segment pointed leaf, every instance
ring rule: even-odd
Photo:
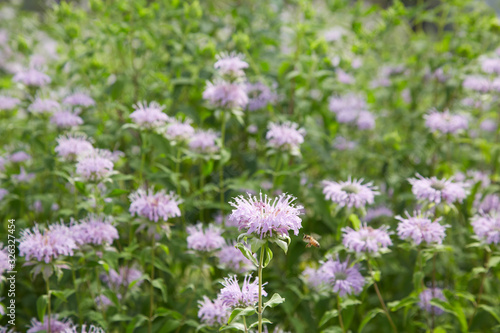
[[[243,255],[248,259],[253,262],[255,266],[258,266],[259,264],[257,261],[257,260],[253,255],[250,249],[248,249],[245,245],[241,243],[237,243],[235,246],[236,248],[240,250]]]

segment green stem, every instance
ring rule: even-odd
[[[203,160],[201,160],[200,165],[200,200],[203,201],[204,197],[203,189],[205,185],[204,169],[203,171],[204,165]],[[204,216],[204,212],[203,205],[204,204],[200,205],[200,219],[203,223],[205,221]]]
[[[226,115],[224,111],[222,111],[221,137],[221,157],[219,169],[219,175],[220,197],[220,206],[222,217],[222,224],[223,228],[225,226],[224,207],[224,177],[223,170],[222,155],[224,148],[225,135],[226,127]]]
[[[44,280],[46,281],[47,299],[48,318],[48,332],[51,332],[51,294],[49,282],[50,277],[48,277]]]
[[[374,276],[372,268],[369,262],[369,258],[368,257],[367,264],[370,272],[370,276],[373,278],[374,286],[375,290],[378,298],[392,328],[393,332],[397,333],[398,331],[392,319],[383,299],[378,287],[377,283],[373,277]]]
[[[260,260],[258,269],[259,289],[258,311],[258,333],[262,333],[262,281],[262,276],[263,262],[265,247],[267,245],[263,245],[261,248]]]
[[[143,181],[143,176],[145,161],[146,156],[145,152],[147,144],[146,141],[146,134],[141,132],[142,143],[141,154],[141,161],[139,179],[139,186],[141,186]]]
[[[78,315],[80,325],[82,328],[83,322],[83,320],[81,312],[80,301],[78,289],[79,289],[76,282],[76,274],[74,269],[72,267],[72,277],[75,290],[75,294],[76,298]]]
[[[249,333],[248,332],[246,321],[246,318],[247,317],[243,316],[243,321],[244,329],[245,333]]]
[[[478,295],[477,300],[474,307],[474,311],[468,323],[468,330],[469,332],[474,316],[476,315],[478,307],[479,307],[484,288],[484,284],[486,276],[488,272],[488,265],[490,257],[490,252],[486,251],[485,257],[485,262],[484,266],[486,270],[483,274],[482,277],[479,291]]]
[[[98,296],[102,301],[101,284],[99,274],[98,266],[96,266],[95,269],[96,278],[97,286]],[[103,314],[104,321],[106,321],[106,310],[104,306],[101,306],[102,316]]]
[[[155,238],[153,233],[152,238],[152,246],[151,244],[152,250],[152,260],[151,275],[150,296],[150,309],[148,327],[148,332],[151,333],[152,331],[153,312],[154,300],[154,288],[152,283],[154,280],[154,275],[155,271],[154,267],[155,255]]]
[[[339,295],[337,293],[337,304],[339,320],[341,328],[343,333],[346,333],[342,317],[341,312],[341,299]]]

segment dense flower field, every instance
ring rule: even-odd
[[[0,3],[0,214],[2,227],[0,253],[0,332],[307,332],[500,332],[500,21],[485,3],[471,0],[423,1],[393,1],[385,7],[366,1],[330,0],[208,1],[84,0],[58,3],[51,1],[16,1]]]

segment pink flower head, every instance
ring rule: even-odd
[[[119,238],[117,229],[113,226],[111,217],[92,215],[89,216],[77,222],[73,222],[71,229],[74,235],[75,242],[79,245],[85,244],[96,245],[112,244],[114,240]]]
[[[110,176],[113,172],[114,164],[110,157],[108,152],[104,150],[98,149],[93,149],[93,150],[85,152],[78,156],[78,161],[76,167],[76,173],[86,181],[100,182]]]
[[[187,227],[187,234],[188,232],[187,243],[188,249],[204,252],[210,252],[220,248],[224,245],[225,242],[223,237],[221,235],[222,229],[218,227],[211,223],[204,231],[202,223],[198,223],[197,225]]]
[[[140,102],[134,105],[134,112],[130,113],[130,117],[134,123],[136,123],[140,127],[149,129],[158,127],[163,125],[167,122],[169,118],[163,111],[165,107],[154,101],[148,104],[145,102]]]
[[[38,87],[45,86],[51,82],[51,78],[47,75],[41,72],[34,68],[30,68],[23,71],[18,72],[13,78],[13,82],[19,82],[27,86]]]
[[[218,299],[211,301],[207,296],[203,296],[203,301],[198,301],[199,307],[198,316],[203,323],[209,326],[221,326],[228,323],[227,322],[230,315],[230,311],[229,307],[225,306],[222,300]]]
[[[330,181],[323,181],[323,194],[325,194],[326,199],[338,204],[341,207],[350,207],[361,208],[368,204],[373,204],[375,195],[379,194],[375,185],[374,187],[372,182],[362,185],[363,179],[357,180],[351,180],[350,176],[347,181],[336,182]]]
[[[371,228],[364,224],[358,231],[348,227],[341,229],[344,233],[343,243],[345,247],[352,251],[360,253],[361,252],[367,252],[376,253],[392,244],[387,226],[383,226],[378,229]]]
[[[69,128],[78,126],[83,124],[83,120],[80,116],[79,118],[78,112],[74,112],[66,110],[64,111],[58,111],[54,113],[50,120],[50,122],[56,125],[57,127],[62,128]]]
[[[229,78],[236,78],[241,77],[245,75],[243,70],[249,67],[247,62],[243,61],[243,55],[239,54],[231,53],[233,54],[223,54],[217,55],[217,60],[214,65],[215,69],[217,69],[222,76],[229,76]]]
[[[87,107],[95,105],[95,101],[88,95],[84,93],[80,92],[76,92],[64,98],[63,103],[67,105]]]
[[[244,308],[250,306],[255,306],[259,297],[259,286],[257,277],[254,282],[250,282],[252,275],[246,275],[244,279],[243,285],[240,289],[236,275],[228,277],[224,278],[224,282],[220,282],[224,286],[221,290],[218,296],[224,306],[231,308],[239,307]],[[262,296],[268,296],[263,287],[268,283],[264,283],[262,286]]]
[[[298,124],[289,121],[282,123],[269,123],[269,129],[266,135],[266,139],[268,140],[268,145],[273,148],[277,149],[281,149],[297,153],[299,152],[300,146],[304,141],[304,137],[306,132],[303,128],[298,128]]]
[[[146,218],[151,221],[158,222],[161,218],[164,222],[173,217],[178,217],[182,215],[178,206],[182,202],[174,192],[167,193],[163,190],[155,192],[153,188],[147,189],[149,190],[140,189],[133,193],[129,197],[131,204],[129,210],[131,214]]]
[[[399,237],[404,240],[411,240],[414,244],[418,245],[424,242],[427,244],[441,244],[446,235],[446,229],[450,225],[441,225],[439,222],[441,218],[432,221],[428,215],[418,212],[414,212],[413,216],[410,216],[408,212],[406,212],[406,218],[399,216],[394,217],[400,221],[397,228]]]
[[[69,161],[74,161],[81,155],[89,152],[94,149],[92,144],[85,134],[72,133],[61,136],[57,138],[57,145],[55,151],[59,157]]]
[[[466,198],[467,194],[466,187],[468,186],[464,183],[456,183],[451,180],[453,179],[438,179],[437,177],[425,178],[418,174],[417,173],[417,178],[413,178],[408,180],[412,186],[412,193],[420,200],[426,200],[438,204],[443,201],[449,204],[451,204],[456,201],[461,202]]]
[[[471,224],[476,235],[487,244],[500,244],[500,214],[497,212],[493,212],[489,214],[482,213],[473,217]]]
[[[206,87],[203,93],[203,98],[208,101],[211,105],[225,109],[244,108],[248,105],[248,97],[244,85],[239,83],[233,82],[234,83],[218,80],[213,83],[208,82]]]
[[[60,105],[57,101],[49,99],[41,99],[38,96],[28,108],[30,112],[39,114],[46,113],[52,113],[60,111]]]

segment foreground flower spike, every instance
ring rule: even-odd
[[[217,254],[218,259],[219,257],[219,263],[225,268],[238,273],[242,274],[250,271],[255,269],[255,267],[250,260],[245,257],[238,248],[235,247],[236,243],[234,241],[223,246]]]
[[[195,226],[190,226],[186,228],[188,235],[187,239],[187,243],[188,249],[205,252],[210,252],[220,248],[224,245],[225,242],[223,237],[221,235],[222,229],[218,227],[211,223],[204,231],[203,229],[203,224],[199,223]]]
[[[40,114],[45,113],[53,113],[59,111],[60,111],[61,107],[59,103],[57,101],[49,99],[42,99],[38,97],[37,97],[32,104],[28,107],[28,111],[32,113]]]
[[[85,134],[74,133],[70,133],[57,138],[57,145],[55,151],[58,155],[58,156],[67,161],[73,161],[77,160],[78,156],[90,152],[94,149],[92,143]]]
[[[162,110],[166,107],[154,101],[148,104],[145,102],[140,102],[134,105],[134,112],[130,113],[130,117],[135,124],[144,129],[150,129],[165,125],[169,118]]]
[[[245,83],[245,89],[249,99],[247,107],[248,111],[255,111],[259,109],[265,108],[268,104],[273,103],[277,100],[277,95],[273,92],[272,92],[270,88],[261,82],[255,83]]]
[[[212,301],[206,296],[203,296],[203,300],[198,301],[199,307],[198,316],[203,323],[211,327],[216,326],[221,326],[227,323],[230,315],[230,310],[227,306],[223,305],[223,301],[219,299]]]
[[[330,200],[342,207],[350,207],[361,208],[368,204],[373,204],[375,195],[379,194],[376,186],[373,186],[372,182],[362,185],[363,179],[357,180],[351,180],[350,176],[347,181],[336,182],[330,181],[323,181],[323,193],[328,201]]]
[[[44,262],[47,264],[63,256],[72,256],[74,251],[77,247],[71,231],[68,227],[62,224],[57,223],[55,224],[49,225],[48,230],[40,231],[39,226],[35,225],[32,229],[25,229],[21,232],[21,236],[19,242],[19,256],[24,256],[27,262],[31,261]]]
[[[51,315],[50,318],[50,333],[64,333],[68,331],[72,333],[73,323],[69,318],[65,319],[59,320],[57,315]],[[49,316],[45,315],[44,319],[42,324],[38,319],[34,318],[31,320],[31,324],[26,332],[28,333],[45,332],[49,332]]]
[[[216,133],[211,130],[198,130],[195,134],[191,136],[189,143],[189,148],[195,152],[208,154],[218,152],[219,148],[216,144],[216,140],[218,136]]]
[[[352,251],[359,253],[365,252],[370,253],[378,253],[380,250],[385,249],[392,244],[388,230],[389,226],[382,226],[378,229],[375,229],[364,224],[359,230],[355,230],[349,227],[341,229],[344,233],[343,243],[345,247]]]
[[[246,93],[245,88],[242,84],[238,83],[232,83],[220,80],[217,80],[212,83],[207,81],[207,86],[203,93],[203,99],[207,100],[212,106],[226,109],[245,108],[248,103],[248,97]]]
[[[58,111],[53,114],[53,115],[50,120],[50,122],[60,128],[66,129],[74,127],[76,127],[83,124],[83,119],[79,116],[77,112],[67,111]]]
[[[18,103],[19,105],[21,101],[19,99],[0,95],[0,110],[11,110],[17,107]]]
[[[75,223],[70,227],[74,235],[75,242],[79,245],[87,244],[94,245],[103,245],[112,244],[114,240],[118,239],[119,235],[117,229],[112,225],[113,219],[109,216],[101,216],[91,215]]]
[[[295,155],[300,154],[300,146],[304,141],[304,137],[306,133],[305,129],[299,128],[298,124],[289,121],[282,123],[269,123],[269,129],[266,135],[266,139],[268,140],[268,144],[271,148],[288,151]]]
[[[63,104],[74,106],[90,107],[91,106],[95,105],[95,101],[88,95],[79,91],[68,96],[63,100]]]
[[[51,78],[47,75],[41,72],[34,68],[31,68],[26,70],[18,72],[13,78],[13,82],[20,82],[26,86],[35,87],[39,87],[47,85],[51,82]]]
[[[330,259],[323,264],[320,270],[320,274],[325,282],[333,287],[333,292],[338,294],[341,297],[352,294],[357,295],[362,291],[365,284],[365,279],[360,273],[357,265],[350,267],[348,261],[342,262],[338,259],[336,260]]]
[[[109,275],[104,275],[100,277],[108,286],[111,290],[117,291],[128,290],[130,284],[135,281],[139,281],[134,284],[134,288],[138,288],[142,283],[142,277],[143,273],[139,270],[135,268],[126,266],[120,266],[117,272],[114,268],[109,270]]]
[[[445,230],[450,225],[442,225],[438,222],[442,219],[440,217],[433,222],[429,217],[429,216],[420,212],[414,212],[413,217],[406,211],[406,218],[399,216],[394,217],[400,221],[397,229],[399,237],[404,240],[411,240],[416,245],[420,245],[423,241],[429,245],[433,243],[436,244],[441,244],[446,235]]]
[[[223,76],[228,76],[229,79],[236,79],[245,76],[244,69],[248,68],[248,63],[243,60],[243,55],[234,53],[228,54],[223,53],[216,56],[218,60],[214,63],[214,68],[218,70],[219,74]]]
[[[443,112],[439,112],[433,108],[430,113],[424,116],[425,120],[426,120],[425,125],[430,129],[435,132],[440,132],[444,134],[448,133],[455,134],[462,130],[466,130],[468,127],[468,119],[464,116],[456,114],[451,114],[447,109]]]
[[[218,296],[224,306],[231,308],[238,308],[236,307],[244,308],[250,306],[255,306],[255,305],[259,299],[259,287],[257,278],[252,282],[250,282],[252,275],[246,275],[244,279],[243,285],[240,289],[236,275],[228,277],[224,278],[224,282],[220,282],[224,286],[221,290]],[[267,294],[262,286],[262,295],[267,297]],[[263,286],[267,284],[268,283],[264,283]]]
[[[451,204],[457,201],[461,203],[466,198],[467,194],[466,189],[467,185],[463,183],[455,183],[450,179],[439,179],[436,177],[426,178],[417,173],[416,177],[408,180],[412,186],[412,191],[418,200],[424,200],[438,204],[444,202]]]
[[[131,203],[129,210],[131,214],[146,218],[151,221],[158,222],[160,219],[166,221],[171,218],[181,216],[181,212],[178,206],[183,203],[173,191],[167,194],[165,190],[161,190],[157,192],[152,187],[147,190],[141,188],[129,196]]]
[[[500,214],[494,211],[488,215],[484,214],[477,215],[472,218],[471,224],[473,228],[475,234],[483,241],[488,244],[500,244]]]
[[[273,199],[263,196],[261,192],[259,198],[248,194],[248,197],[241,196],[234,198],[234,202],[230,202],[231,206],[235,207],[229,217],[230,223],[237,223],[240,231],[243,230],[250,234],[255,233],[259,238],[272,237],[273,233],[282,236],[288,236],[289,230],[293,230],[294,234],[298,236],[299,230],[302,226],[302,219],[298,216],[302,214],[303,206],[294,206],[293,202],[296,198],[287,194],[283,194]]]
[[[78,161],[76,167],[76,173],[82,178],[87,181],[99,182],[105,179],[111,175],[113,171],[114,164],[108,151],[98,149],[94,149],[94,150],[86,152],[79,156]]]
[[[432,305],[431,305],[430,301],[434,298],[440,299],[441,300],[446,301],[446,299],[442,291],[442,289],[438,288],[430,288],[425,290],[420,293],[419,298],[420,300],[418,304],[419,304],[420,308],[428,312],[429,313],[436,315],[440,315],[444,313],[444,310],[436,306]]]

